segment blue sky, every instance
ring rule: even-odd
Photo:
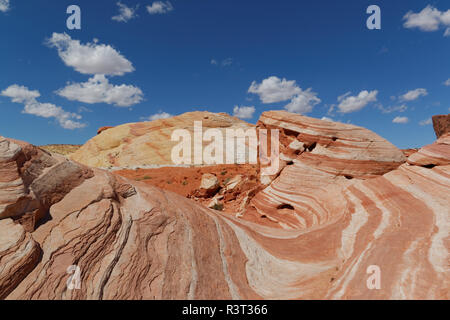
[[[417,147],[434,142],[435,138],[429,119],[433,114],[448,114],[450,105],[450,5],[448,1],[399,0],[395,1],[375,0],[319,0],[311,1],[289,0],[270,1],[230,0],[175,0],[161,2],[149,0],[122,0],[120,7],[116,1],[88,1],[42,0],[36,1],[0,0],[0,134],[39,145],[59,143],[82,144],[96,134],[98,128],[197,110],[234,113],[254,124],[264,110],[286,109],[319,118],[324,117],[369,128],[401,148]],[[69,30],[66,26],[66,9],[71,3],[81,7],[81,30]],[[366,9],[371,3],[381,7],[381,30],[368,30]]]

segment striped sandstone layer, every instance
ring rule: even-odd
[[[70,155],[71,159],[83,164],[93,167],[105,168],[112,167],[130,167],[152,165],[174,165],[171,155],[173,147],[180,143],[171,141],[171,137],[174,130],[179,129],[185,129],[189,131],[193,140],[194,124],[195,121],[202,121],[203,132],[210,128],[218,128],[222,133],[225,138],[225,129],[244,129],[253,128],[250,124],[224,113],[196,112],[190,112],[182,115],[173,117],[168,119],[161,119],[149,122],[145,122],[126,124],[122,125],[102,131],[74,153]],[[191,162],[194,163],[193,152]],[[204,147],[211,142],[205,142]]]
[[[258,124],[261,127],[281,130],[281,140],[280,152],[282,156],[286,160],[281,172],[267,188],[255,196],[251,204],[258,213],[285,228],[302,229],[334,223],[343,216],[348,205],[344,191],[348,186],[354,183],[353,179],[368,179],[377,177],[396,168],[407,160],[402,152],[386,140],[366,129],[357,126],[315,119],[298,115],[293,115],[284,111],[273,111],[263,113]]]
[[[41,253],[39,245],[34,241],[30,233],[25,232],[24,228],[19,224],[14,224],[11,219],[0,220],[0,299],[4,299],[28,274],[38,264],[40,253]]]
[[[426,146],[422,148],[417,152],[408,157],[408,163],[415,165],[423,166],[450,165],[450,133],[446,133],[439,138],[436,142],[430,145]]]
[[[269,187],[256,196],[255,201],[264,193],[293,201],[276,208],[277,215],[270,217],[278,224],[273,227],[239,218],[208,209],[178,195],[140,182],[129,180],[99,169],[92,169],[92,174],[77,185],[72,185],[60,200],[50,206],[48,219],[31,232],[24,232],[25,239],[32,239],[43,255],[38,259],[11,259],[11,266],[29,265],[22,277],[10,280],[11,268],[3,268],[2,243],[0,239],[0,289],[9,278],[8,299],[449,299],[450,199],[450,165],[437,165],[431,168],[404,163],[392,170],[384,164],[366,174],[360,169],[351,168],[351,172],[358,173],[352,180],[336,173],[336,169],[312,167],[310,162],[302,163],[301,159],[294,159],[293,164],[287,165]],[[68,290],[66,283],[68,279],[67,268],[76,264],[81,272],[80,290]],[[367,287],[368,267],[377,265],[381,272],[381,289],[371,290]],[[381,143],[376,143],[378,151],[368,149],[371,154],[382,153]],[[448,152],[448,144],[440,144],[441,154]],[[264,200],[267,205],[267,220],[274,209]],[[279,187],[283,177],[290,188]],[[8,246],[16,249],[19,257],[23,246]],[[47,183],[50,188],[56,183],[52,180]],[[293,176],[290,183],[286,170]]]

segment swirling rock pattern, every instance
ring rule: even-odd
[[[408,158],[407,162],[414,165],[423,166],[427,166],[446,165],[450,164],[450,133],[446,133],[448,134],[443,135],[434,143],[430,145],[426,146],[422,148],[417,152],[413,154]]]
[[[252,201],[252,206],[262,216],[267,217],[284,228],[307,228],[334,222],[342,217],[348,205],[343,191],[350,184],[351,179],[369,179],[379,176],[396,168],[407,160],[401,151],[384,139],[369,130],[352,125],[324,121],[280,111],[264,112],[259,122],[260,127],[280,130],[282,132],[280,140],[282,158],[290,160],[290,165],[281,166],[282,170],[278,177],[263,191],[258,194]],[[305,146],[301,149],[293,150],[293,146]]]
[[[61,200],[72,188],[82,183],[84,179],[90,177],[91,173],[90,169],[75,164],[58,155],[52,155],[40,149],[23,142],[7,139],[0,137],[0,219],[5,218],[19,219],[27,231],[34,230],[37,221],[43,218],[50,207]]]
[[[10,219],[0,220],[0,299],[4,299],[15,287],[19,283],[25,278],[28,274],[38,263],[41,251],[39,245],[35,242],[30,233],[25,232],[24,228],[20,225],[15,223]]]
[[[377,136],[372,136],[367,140],[353,136],[354,132],[371,135],[353,127],[344,127],[345,134],[340,132],[336,124],[327,141],[344,144],[333,148],[340,151],[334,162],[346,160],[344,154],[351,154],[354,161],[371,161],[373,166],[343,168],[324,160],[325,169],[311,160],[313,156],[332,155],[329,150],[315,154],[314,149],[324,147],[327,135],[318,129],[293,145],[292,140],[305,133],[303,116],[289,124],[288,134],[281,137],[285,156],[295,156],[266,189],[257,194],[242,219],[209,209],[181,196],[98,169],[90,170],[76,163],[65,164],[71,173],[65,177],[59,173],[60,160],[51,166],[59,178],[35,178],[33,183],[42,179],[46,187],[36,188],[44,205],[49,205],[48,215],[30,233],[9,218],[0,221],[0,297],[10,299],[450,299],[450,293],[450,210],[450,165],[438,163],[432,167],[405,163],[401,152]],[[381,289],[368,289],[369,266],[377,266],[381,273]],[[80,289],[68,287],[68,267],[74,265],[79,268]],[[310,139],[317,143],[315,147],[291,154],[286,145],[301,150],[300,143],[308,145]],[[448,154],[449,144],[439,143],[441,158]],[[9,147],[0,152],[1,159],[13,158]],[[278,120],[271,123],[272,128],[288,126]],[[246,219],[253,211],[260,215],[260,220]],[[60,197],[50,197],[54,189]],[[319,122],[314,122],[316,127],[325,126]],[[23,270],[17,277],[15,270]],[[75,184],[69,182],[77,176]]]

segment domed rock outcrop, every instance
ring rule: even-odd
[[[70,156],[73,160],[92,167],[108,168],[109,167],[140,167],[148,165],[174,165],[172,158],[172,148],[180,142],[170,140],[175,129],[187,129],[191,134],[192,141],[194,138],[194,125],[195,121],[200,121],[204,132],[210,128],[217,128],[222,131],[224,138],[226,129],[236,129],[241,128],[245,129],[252,128],[253,126],[237,118],[222,113],[198,112],[190,112],[182,115],[173,117],[168,119],[161,119],[149,122],[145,122],[126,124],[111,128],[103,132],[90,140],[76,152]],[[211,142],[204,142],[205,147]],[[190,162],[194,163],[193,154]]]

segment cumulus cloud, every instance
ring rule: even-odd
[[[291,102],[285,106],[285,109],[290,112],[295,113],[303,114],[308,113],[312,111],[314,106],[320,103],[322,101],[316,96],[318,95],[310,90],[312,89],[308,89],[305,91],[303,91],[292,98]]]
[[[402,18],[405,20],[404,25],[405,28],[418,28],[419,30],[427,32],[436,31],[441,27],[447,27],[444,36],[450,35],[450,29],[448,28],[450,25],[450,10],[445,11],[441,11],[434,7],[429,5],[418,13],[410,11]]]
[[[10,0],[0,0],[0,10],[1,12],[5,12],[9,11],[10,7]]]
[[[69,84],[64,88],[60,89],[56,93],[61,96],[73,101],[78,101],[91,104],[98,103],[104,103],[114,105],[120,107],[128,107],[140,103],[143,99],[143,93],[139,88],[131,85],[116,85],[110,84],[108,79],[103,75],[96,75],[83,83],[75,83]]]
[[[39,97],[40,97],[40,95],[39,91],[35,90],[29,90],[27,87],[23,86],[15,85],[11,85],[6,89],[2,91],[2,95],[11,98],[12,102],[17,103],[25,103],[25,102],[34,100]]]
[[[295,80],[288,81],[285,78],[281,79],[275,76],[272,76],[266,79],[265,79],[259,84],[255,81],[253,81],[248,91],[249,93],[258,94],[262,102],[266,104],[279,102],[288,100],[292,98],[296,95],[301,93],[302,91],[300,87],[298,87]]]
[[[360,92],[357,96],[351,96],[351,93],[349,92],[337,98],[340,103],[338,106],[339,111],[342,113],[349,113],[361,110],[371,102],[377,101],[378,90],[370,91],[365,90]]]
[[[235,106],[233,110],[233,115],[236,117],[243,119],[251,119],[253,116],[256,110],[254,106],[244,106],[238,107],[240,106]]]
[[[450,78],[443,83],[445,86],[450,86]]]
[[[151,14],[164,14],[169,12],[173,10],[174,9],[172,5],[169,1],[164,2],[160,1],[156,1],[149,5],[147,7],[147,11]]]
[[[50,103],[41,103],[36,100],[40,95],[39,91],[35,90],[30,90],[26,87],[17,85],[16,84],[10,86],[1,92],[1,96],[9,97],[14,102],[23,104],[24,106],[22,113],[29,114],[45,118],[55,118],[61,126],[66,129],[74,129],[86,127],[86,124],[80,122],[75,120],[81,120],[81,116],[75,113],[71,113],[64,110],[60,107]]]
[[[292,100],[289,104],[285,106],[285,109],[290,112],[299,113],[304,113],[311,112],[314,106],[321,102],[316,93],[312,92],[311,89],[303,90],[298,86],[295,80],[281,79],[275,76],[268,77],[270,78],[265,79],[259,84],[255,81],[253,81],[248,91],[250,93],[257,94],[262,102],[265,104],[275,103],[283,101]]]
[[[332,119],[328,117],[325,116],[321,118],[321,120],[333,122],[333,119]]]
[[[119,10],[119,14],[115,16],[112,17],[112,21],[113,20],[120,22],[127,22],[132,19],[137,17],[136,11],[138,10],[139,6],[140,5],[136,5],[136,7],[129,7],[119,1],[117,4]]]
[[[161,119],[165,119],[173,117],[174,116],[166,112],[159,111],[159,113],[152,115],[148,117],[141,118],[142,120],[147,121],[153,121]]]
[[[426,119],[425,119],[419,122],[419,125],[424,126],[433,124],[432,123],[432,119],[430,118]]]
[[[414,90],[409,91],[403,95],[402,95],[398,98],[402,101],[412,101],[417,99],[422,96],[427,96],[428,94],[427,90],[423,88],[419,88]]]
[[[128,60],[110,45],[100,44],[95,41],[92,43],[81,44],[79,40],[73,40],[70,36],[65,33],[53,33],[52,37],[47,42],[50,47],[56,47],[60,57],[66,65],[72,67],[77,71],[83,74],[123,75],[124,74],[135,70],[131,62]]]
[[[400,124],[405,124],[409,122],[409,118],[407,117],[395,117],[392,121],[393,123]]]

